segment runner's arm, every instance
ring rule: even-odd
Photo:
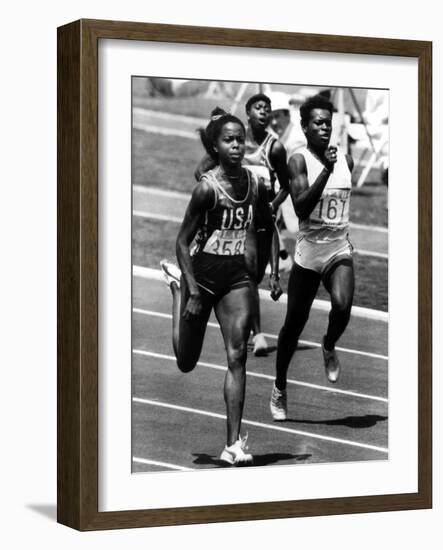
[[[326,185],[332,171],[325,166],[313,184],[309,186],[307,175],[307,170],[304,155],[295,153],[290,159],[288,166],[290,181],[290,192],[295,211],[299,219],[303,220],[309,217],[319,200]]]
[[[276,301],[282,293],[279,282],[279,240],[277,230],[273,218],[271,209],[267,199],[268,195],[266,187],[263,183],[259,183],[258,188],[258,199],[257,204],[258,214],[266,231],[266,237],[265,246],[271,247],[270,260],[271,270],[270,281],[271,297]]]
[[[193,191],[182,222],[176,241],[176,253],[178,262],[191,296],[199,296],[200,292],[194,276],[189,248],[204,218],[205,212],[213,206],[214,200],[214,192],[207,182],[203,180],[197,184]]]
[[[280,187],[279,191],[272,202],[272,207],[273,213],[276,213],[280,205],[282,204],[289,194],[289,179],[286,150],[284,146],[277,139],[273,144],[270,153],[270,161],[272,166],[275,171]]]

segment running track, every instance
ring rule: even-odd
[[[256,358],[249,352],[247,367],[248,376],[243,424],[243,434],[247,431],[255,466],[371,460],[386,460],[388,456],[388,370],[387,315],[356,309],[347,331],[340,341],[342,369],[342,375],[338,384],[332,386],[325,379],[319,344],[327,323],[327,313],[323,307],[314,307],[289,372],[288,396],[289,420],[283,423],[273,423],[269,411],[269,398],[273,382],[276,338],[284,316],[285,304],[262,299],[262,324],[271,348],[268,357]],[[218,458],[225,443],[225,409],[222,392],[226,363],[224,347],[216,321],[213,317],[207,330],[200,362],[191,374],[181,374],[176,367],[171,344],[171,296],[158,271],[133,268],[133,472],[165,471],[224,467]],[[164,221],[180,221],[189,196],[147,187],[134,187],[133,215]],[[134,127],[145,131],[176,135],[193,139],[196,121],[188,118],[146,112],[134,108]],[[386,229],[352,226],[352,240],[361,254],[387,257],[387,233]],[[165,201],[165,195],[178,199]]]
[[[256,358],[249,351],[247,367],[248,375],[243,430],[249,432],[249,442],[255,466],[369,460],[384,460],[388,458],[388,390],[387,325],[385,321],[354,316],[340,343],[343,373],[337,385],[331,386],[325,379],[319,343],[327,322],[326,313],[315,309],[302,336],[302,342],[290,368],[288,390],[289,420],[283,423],[272,422],[268,406],[273,380],[276,337],[284,315],[284,305],[262,299],[262,321],[271,349],[268,357]],[[200,362],[192,373],[183,374],[178,371],[174,360],[171,342],[170,292],[157,273],[149,269],[147,276],[133,276],[133,469],[137,472],[224,467],[218,458],[225,442],[225,409],[222,392],[226,363],[224,348],[219,329],[213,317],[207,331]]]

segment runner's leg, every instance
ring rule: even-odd
[[[224,396],[227,412],[227,446],[231,446],[239,438],[245,395],[246,373],[247,342],[251,328],[251,311],[250,292],[248,286],[232,290],[219,301],[215,307],[215,312],[220,325],[223,336],[227,354],[228,369],[225,377],[224,388]]]
[[[297,347],[299,338],[308,319],[311,307],[319,286],[321,278],[315,271],[306,269],[295,263],[291,270],[288,285],[288,300],[286,317],[282,328],[279,333],[278,342],[276,366],[276,376],[275,385],[281,391],[286,389],[286,385],[288,366]]]
[[[261,324],[260,303],[258,286],[264,277],[266,266],[269,261],[269,252],[266,245],[266,235],[264,229],[256,232],[250,232],[247,238],[245,254],[245,259],[250,279],[250,299],[251,303],[252,333],[254,337],[260,339],[254,342],[254,351],[257,355],[266,354],[267,350],[267,343],[264,336],[261,333]]]
[[[261,333],[261,328],[260,305],[258,286],[255,282],[251,280],[250,283],[250,293],[251,307],[252,327],[252,331],[253,335],[257,335],[257,334]]]
[[[347,258],[346,260],[342,260],[333,265],[328,272],[324,282],[326,288],[330,294],[331,298],[331,308],[328,327],[324,342],[325,349],[329,351],[334,349],[336,343],[345,330],[350,318],[353,299],[355,282],[353,260]]]
[[[189,372],[194,368],[200,356],[207,324],[212,307],[213,299],[210,294],[202,289],[202,302],[203,308],[200,315],[188,320],[183,319],[183,314],[189,295],[186,285],[182,277],[180,288],[174,283],[170,284],[173,297],[173,328],[172,333],[173,347],[179,369],[183,372]]]

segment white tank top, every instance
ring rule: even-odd
[[[351,173],[344,153],[337,151],[337,161],[318,202],[308,218],[299,222],[300,233],[309,241],[321,243],[332,241],[346,237],[349,230],[349,210],[351,190]],[[307,147],[296,151],[304,156],[307,170],[307,176],[309,187],[313,185],[320,173],[324,168],[323,164]]]
[[[275,172],[271,165],[269,157],[271,149],[276,139],[272,134],[268,132],[263,142],[259,145],[246,142],[246,147],[242,165],[247,167],[258,178],[259,182],[263,182],[268,191],[274,194],[279,190],[276,187],[276,177]]]

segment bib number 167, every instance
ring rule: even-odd
[[[326,218],[329,221],[337,221],[341,220],[344,216],[346,203],[346,199],[339,199],[331,197],[325,200],[324,198],[319,200],[319,205],[318,216],[321,220]]]

